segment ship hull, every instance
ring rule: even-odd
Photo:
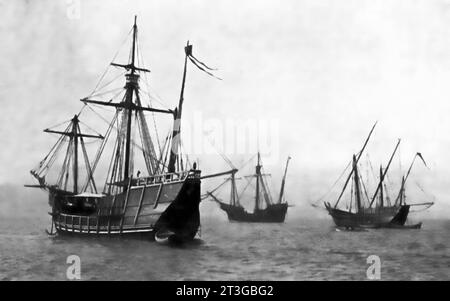
[[[199,175],[195,177],[188,177],[181,181],[164,182],[147,185],[138,185],[130,187],[129,191],[115,195],[109,195],[101,198],[76,200],[79,202],[73,202],[72,195],[59,192],[56,196],[50,192],[50,203],[53,204],[52,208],[53,224],[59,234],[72,234],[90,236],[100,235],[107,236],[116,236],[124,235],[131,236],[136,234],[153,239],[158,232],[168,232],[173,233],[174,239],[182,241],[194,239],[200,224],[200,217],[199,208],[201,183]],[[88,201],[94,204],[94,209],[89,210],[86,205]],[[68,206],[67,200],[71,200],[72,206]]]
[[[228,217],[229,221],[241,222],[264,223],[283,223],[286,215],[288,206],[286,203],[280,204],[276,204],[268,206],[267,208],[258,210],[253,213],[246,212],[244,208],[236,206],[220,203],[220,208],[226,212]]]
[[[405,226],[410,206],[408,205],[397,206],[378,208],[372,210],[366,209],[356,213],[333,208],[327,204],[325,209],[327,209],[337,227],[348,229],[367,228],[409,228],[409,226]],[[420,227],[420,225],[414,225],[412,228]]]

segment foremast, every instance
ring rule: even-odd
[[[260,210],[259,201],[260,203],[260,187],[261,169],[260,158],[260,154],[258,151],[257,158],[257,164],[255,168],[256,184],[255,204],[254,212],[255,210],[255,212],[259,210]]]
[[[104,137],[100,135],[92,135],[82,133],[79,125],[80,121],[78,115],[74,115],[65,131],[60,131],[49,129],[45,129],[44,132],[48,133],[61,135],[61,137],[54,146],[49,153],[40,163],[38,168],[30,172],[39,182],[41,188],[45,188],[49,185],[45,183],[45,174],[54,162],[59,151],[64,141],[63,137],[69,137],[69,142],[67,148],[65,157],[58,177],[56,186],[60,189],[66,190],[69,177],[69,171],[72,170],[72,180],[73,184],[72,193],[77,194],[80,192],[78,183],[79,177],[79,147],[81,147],[88,178],[86,187],[90,184],[92,189],[96,192],[96,186],[93,177],[92,170],[84,142],[84,138],[94,138],[103,139]],[[73,166],[70,168],[70,163]]]

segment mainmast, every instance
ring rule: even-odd
[[[354,169],[353,168],[347,178],[343,188],[334,206],[334,208],[336,208],[342,197],[351,178],[354,171]],[[365,149],[377,123],[376,121],[366,139],[364,144],[356,159],[356,163],[358,163],[359,159],[360,159],[362,154]]]
[[[381,187],[382,190],[382,184],[385,177],[388,171],[393,158],[396,152],[401,141],[399,138],[398,141],[394,150],[391,156],[387,166],[383,173],[381,175],[380,181],[370,203],[369,208],[373,206],[372,205]]]
[[[259,194],[260,190],[259,186],[260,186],[261,169],[260,160],[260,153],[258,152],[257,156],[256,175],[256,187],[255,206],[255,211],[259,210],[259,202],[260,196]]]
[[[399,201],[399,205],[405,204],[405,183],[406,179],[404,175],[402,178],[402,182],[400,190],[399,195],[396,200],[395,203],[396,206],[398,201]]]
[[[291,158],[292,157],[288,157],[286,164],[284,175],[282,181],[280,192],[278,203],[281,203],[282,201],[283,196],[284,192],[285,183],[287,172],[289,162]]]
[[[357,212],[359,212],[361,208],[361,194],[359,178],[359,174],[357,164],[357,159],[355,155],[353,155],[353,169],[355,188],[355,196],[357,208]]]
[[[380,207],[383,207],[384,205],[384,201],[383,184],[383,180],[385,180],[381,177],[383,177],[383,170],[381,164],[380,167],[380,180],[381,184],[380,189]]]
[[[142,107],[139,98],[139,80],[140,76],[137,72],[150,72],[150,70],[142,68],[136,66],[136,59],[137,27],[136,16],[135,16],[133,28],[133,36],[131,52],[131,58],[128,64],[119,64],[112,62],[110,65],[123,68],[130,73],[125,74],[126,79],[125,94],[122,102],[118,103],[107,102],[87,99],[88,98],[81,99],[83,102],[115,107],[118,109],[124,109],[126,126],[125,149],[123,175],[124,192],[127,188],[126,182],[130,179],[131,153],[132,138],[131,136],[133,111],[148,111],[162,113],[174,114],[174,110],[168,110],[156,109],[148,107]],[[137,101],[132,101],[134,97]]]
[[[74,147],[74,155],[73,174],[73,178],[74,176],[73,183],[73,191],[76,195],[78,192],[78,137],[77,132],[78,122],[78,117],[79,116],[75,115],[72,120],[72,135],[71,139],[73,139]]]
[[[236,206],[237,200],[237,194],[235,174],[237,172],[232,172],[231,175],[231,196],[230,201],[231,205]]]
[[[133,94],[136,89],[136,94],[139,87],[138,83],[139,75],[135,75],[135,55],[137,27],[136,22],[137,17],[135,16],[133,28],[133,40],[132,44],[131,67],[131,72],[126,75],[127,79],[126,88],[126,101],[125,101],[128,106],[131,106],[133,102]],[[128,108],[127,113],[127,122],[126,141],[124,173],[124,181],[128,180],[129,176],[130,155],[131,143],[131,133],[132,109]]]

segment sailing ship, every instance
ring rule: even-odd
[[[267,174],[262,173],[262,169],[260,153],[258,151],[257,158],[257,163],[254,174],[245,177],[251,179],[248,180],[247,187],[243,191],[251,184],[253,179],[256,181],[255,198],[254,210],[253,213],[247,212],[240,202],[240,198],[237,192],[235,175],[238,169],[234,169],[230,177],[224,183],[229,180],[231,183],[231,191],[229,204],[222,201],[216,196],[214,195],[214,191],[206,193],[213,201],[217,202],[222,210],[225,211],[230,221],[243,222],[277,223],[282,223],[284,222],[288,207],[288,203],[285,201],[284,196],[285,183],[289,161],[292,158],[288,157],[285,168],[278,200],[274,202],[271,195],[265,177],[266,179]],[[265,202],[265,207],[263,207],[263,202]],[[222,184],[217,187],[221,187],[223,183]]]
[[[328,202],[324,202],[324,206],[331,216],[337,227],[351,230],[363,228],[408,228],[417,229],[421,227],[422,223],[410,225],[405,225],[411,206],[427,206],[427,208],[433,205],[433,202],[429,202],[417,204],[406,204],[405,185],[417,157],[420,158],[426,166],[426,164],[421,153],[416,153],[408,170],[405,176],[403,176],[399,192],[393,203],[390,199],[385,197],[384,190],[386,189],[385,180],[390,166],[400,144],[400,138],[398,141],[385,169],[380,166],[380,172],[378,184],[372,198],[369,197],[363,180],[359,170],[358,163],[367,145],[376,125],[375,122],[360,152],[352,157],[352,167],[347,177],[343,188],[336,202],[333,206]],[[349,208],[346,210],[337,208],[340,201],[341,201],[350,181],[352,182],[350,195]]]
[[[125,85],[114,98],[107,101],[95,100],[92,96],[81,99],[85,107],[99,106],[114,108],[115,115],[108,123],[108,128],[105,134],[88,134],[80,130],[80,114],[75,115],[63,131],[48,129],[44,132],[61,135],[47,155],[31,173],[38,181],[39,185],[25,185],[42,188],[48,192],[51,210],[52,226],[59,234],[108,235],[120,235],[142,233],[154,237],[172,238],[176,240],[192,240],[199,229],[200,221],[199,205],[201,198],[201,180],[215,175],[202,176],[195,163],[190,166],[183,162],[180,139],[181,131],[180,124],[181,120],[188,59],[200,69],[211,75],[208,70],[213,70],[195,58],[192,53],[192,46],[188,42],[185,48],[185,56],[181,90],[178,106],[174,109],[162,109],[144,105],[140,82],[142,75],[151,71],[140,65],[137,38],[138,30],[135,17],[133,26],[131,30],[132,42],[128,63],[124,64],[113,62],[110,65],[124,70]],[[157,147],[153,141],[144,112],[166,114],[173,117],[173,126],[166,139],[164,147]],[[105,156],[110,159],[108,170],[103,191],[99,193],[94,176],[99,160]],[[60,152],[65,149],[65,156],[56,181],[48,183],[46,176]],[[135,146],[141,150],[148,175],[143,177],[139,170],[134,178],[136,153]],[[100,139],[101,143],[93,161],[89,161],[85,139]],[[103,155],[107,140],[113,141],[113,150],[110,156]],[[81,171],[85,172],[85,181],[81,183]],[[135,132],[139,132],[140,141],[134,138]],[[79,162],[82,157],[84,168]],[[78,156],[81,148],[82,156]]]

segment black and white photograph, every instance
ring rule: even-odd
[[[278,296],[278,282],[319,281],[450,281],[450,0],[0,0],[0,281],[151,281],[176,282],[166,296]],[[219,283],[213,290],[208,282]]]

